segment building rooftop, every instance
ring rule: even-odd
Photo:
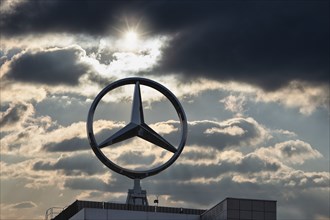
[[[207,210],[201,209],[179,208],[174,207],[154,206],[150,206],[134,205],[124,204],[105,202],[85,201],[77,200],[74,202],[65,209],[58,215],[53,219],[56,220],[67,220],[69,219],[81,210],[85,208],[107,209],[116,210],[136,211],[149,212],[153,212],[157,211],[159,213],[172,213],[181,214],[196,215],[200,215],[206,211]]]
[[[134,205],[105,202],[85,201],[77,200],[70,205],[54,218],[52,220],[87,219],[163,219],[210,220],[225,220],[232,219],[239,220],[241,219],[276,220],[277,205],[275,200],[246,199],[240,198],[226,198],[208,210],[202,209],[180,208],[173,207]]]

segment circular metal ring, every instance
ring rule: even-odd
[[[118,173],[126,176],[133,179],[142,179],[159,173],[167,168],[174,163],[181,153],[184,147],[186,141],[187,135],[187,119],[184,111],[179,101],[172,92],[162,85],[156,82],[149,79],[138,77],[134,77],[130,78],[125,78],[114,82],[105,87],[96,97],[93,102],[89,110],[87,121],[87,132],[90,145],[95,154],[102,163],[112,170]],[[181,128],[181,139],[176,151],[170,159],[165,163],[155,168],[149,169],[150,170],[137,171],[124,168],[116,164],[104,155],[96,141],[93,129],[93,120],[95,111],[98,104],[105,94],[118,87],[130,84],[136,84],[136,83],[150,87],[160,92],[171,102],[175,109],[177,113],[180,120]]]

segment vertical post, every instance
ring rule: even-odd
[[[142,189],[141,190],[140,179],[134,179],[134,189],[133,187],[134,191],[135,194],[140,194]]]
[[[134,179],[134,184],[133,189],[129,189],[128,192],[127,198],[126,200],[126,204],[133,205],[141,205],[148,206],[148,202],[146,194],[146,190],[142,190],[140,183],[141,180],[139,179]]]
[[[157,208],[159,203],[158,197],[160,196],[156,195],[156,199],[154,200],[154,204],[156,204],[155,207],[155,212],[157,212]]]

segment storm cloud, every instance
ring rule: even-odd
[[[221,4],[215,5],[206,3],[206,7],[214,7],[218,9],[219,14],[194,25],[176,36],[169,47],[165,49],[163,59],[157,69],[161,72],[181,72],[185,78],[205,77],[221,81],[239,81],[256,85],[268,91],[275,90],[287,85],[291,80],[299,80],[308,82],[325,84],[329,82],[329,31],[329,22],[328,3],[312,4],[301,3],[297,4],[286,4],[268,1],[264,3],[236,3],[241,5],[236,5],[228,10]]]
[[[90,1],[86,0],[79,1],[79,3],[74,1],[54,1],[50,0],[42,1],[36,0],[38,1],[22,1],[15,6],[13,10],[3,12],[3,16],[1,16],[1,29],[5,31],[3,33],[9,36],[50,32],[62,32],[98,34],[105,33],[115,20],[117,12],[126,5],[125,8],[129,6],[122,1],[113,1],[109,2],[103,1],[99,1],[98,4],[90,4]]]
[[[10,61],[8,70],[5,76],[9,79],[13,79],[18,81],[34,83],[44,83],[50,85],[64,84],[69,85],[77,85],[80,77],[90,71],[90,67],[86,64],[80,61],[80,58],[84,56],[84,51],[78,46],[72,46],[67,48],[56,48],[40,51],[30,51],[14,56],[12,60]]]
[[[213,2],[198,1],[184,2],[173,1],[169,2],[157,1],[151,2],[147,1],[131,2],[112,1],[108,2],[103,1],[92,4],[88,1],[79,1],[79,5],[73,1],[26,1],[18,4],[12,11],[4,13],[1,19],[1,28],[6,36],[17,36],[25,34],[60,32],[100,36],[109,35],[119,35],[116,29],[126,23],[144,23],[146,31],[152,35],[167,34],[173,38],[163,52],[162,58],[154,71],[159,74],[176,73],[183,80],[191,80],[197,77],[204,77],[221,81],[238,81],[255,85],[267,91],[273,91],[288,85],[292,81],[296,80],[316,84],[326,85],[329,81],[329,5],[329,1],[297,2],[276,2],[272,1],[262,2]]]

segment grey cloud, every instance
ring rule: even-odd
[[[66,84],[67,85],[76,85],[80,77],[84,74],[90,72],[91,68],[90,66],[80,61],[81,56],[83,56],[84,52],[80,47],[76,46],[72,46],[67,48],[58,48],[41,51],[34,52],[30,51],[17,55],[11,60],[9,65],[9,69],[5,76],[6,78],[24,82],[43,83],[50,85]]]
[[[34,162],[33,169],[34,170],[51,170],[56,169],[53,164],[49,162],[39,161],[35,163]]]
[[[21,120],[24,115],[25,111],[27,111],[28,107],[26,104],[21,103],[19,104],[18,104],[10,106],[9,107],[5,112],[1,112],[0,122],[0,126],[3,127],[7,125],[11,125],[15,124]]]
[[[91,82],[95,82],[96,83],[102,88],[106,87],[109,83],[109,82],[113,82],[117,80],[117,78],[113,76],[111,77],[105,77],[98,74],[94,72],[93,72],[89,74],[89,79]]]
[[[11,48],[7,51],[0,51],[0,67],[6,62],[12,59],[13,56],[21,52],[23,50],[20,48]]]
[[[184,153],[180,155],[180,158],[191,160],[199,160],[203,159],[210,160],[214,160],[216,159],[216,155],[215,153],[217,152],[202,152],[190,151],[188,152],[184,152]]]
[[[266,171],[273,172],[277,171],[281,168],[281,164],[274,162],[268,161],[264,159],[259,157],[258,155],[252,153],[247,155],[243,158],[243,160],[238,164],[237,168],[237,172],[245,173],[248,172],[257,172]]]
[[[13,205],[12,208],[18,209],[33,208],[37,207],[37,205],[31,201],[25,201],[27,202],[23,202]]]
[[[48,115],[55,121],[60,125],[64,126],[68,126],[78,121],[84,121],[86,120],[91,103],[88,98],[93,99],[96,97],[88,97],[71,92],[66,92],[59,94],[53,94],[40,102],[35,106],[37,112],[41,115]],[[131,102],[122,100],[116,100],[116,102],[108,102],[108,103],[101,101],[97,107],[96,111],[94,116],[95,120],[108,120],[112,121],[115,120],[119,122],[128,120],[131,112]],[[121,87],[112,92],[121,92]],[[95,73],[89,73],[88,76],[93,76]],[[104,82],[110,83],[110,81],[106,81]]]
[[[281,164],[274,162],[270,162],[263,159],[254,154],[249,154],[244,156],[241,161],[230,162],[228,161],[219,161],[218,164],[209,164],[211,165],[203,164],[198,164],[194,165],[186,164],[174,164],[172,167],[158,175],[158,179],[168,181],[174,181],[178,180],[185,181],[192,180],[195,178],[210,178],[217,177],[223,174],[233,172],[242,173],[240,174],[256,173],[264,171],[272,172],[276,172],[281,168]],[[199,153],[196,153],[196,157],[198,157]]]
[[[6,62],[7,58],[6,56],[1,56],[1,53],[0,56],[0,67]]]
[[[121,163],[119,164],[128,165],[147,165],[152,164],[155,160],[156,159],[155,155],[150,155],[146,156],[141,154],[143,153],[139,152],[136,152],[131,151],[123,153],[116,159]]]
[[[313,4],[297,3],[298,4],[268,2],[267,5],[263,3],[242,3],[246,8],[241,5],[237,8],[234,4],[230,7],[222,7],[221,5],[203,4],[207,8],[212,6],[218,9],[219,14],[206,19],[180,30],[181,31],[165,50],[160,64],[155,70],[161,73],[180,73],[184,80],[192,80],[197,77],[205,77],[221,81],[229,81],[234,80],[255,85],[265,90],[270,91],[279,89],[293,80],[299,80],[314,84],[328,85],[329,79],[329,40],[329,14],[326,8],[330,7],[328,3],[318,1]]]
[[[87,138],[85,138],[73,137],[73,138],[65,140],[62,140],[64,141],[58,143],[52,142],[47,144],[42,147],[43,149],[44,150],[50,152],[70,152],[80,150],[84,150],[91,149],[87,140]]]
[[[64,156],[60,158],[60,159],[53,163],[51,162],[40,161],[36,162],[33,166],[33,170],[61,170],[67,175],[77,175],[86,174],[91,175],[105,172],[104,166],[96,159],[95,155],[91,152],[89,153],[77,154],[69,156]]]
[[[189,127],[187,145],[211,146],[216,149],[222,150],[226,148],[238,147],[242,145],[251,145],[254,147],[255,142],[259,142],[264,139],[262,128],[255,120],[240,118],[233,118],[221,124],[216,121],[200,121],[190,122]],[[73,137],[73,138],[64,140],[58,143],[51,142],[43,146],[43,150],[51,152],[60,152],[80,150],[87,150],[91,148],[86,138]],[[217,132],[211,133],[204,133],[208,129],[214,128],[221,129],[232,128],[235,127],[244,130],[244,134],[232,135],[226,132],[222,133]],[[110,133],[114,133],[119,128],[111,130],[109,129],[104,129],[95,135],[98,141],[107,139]],[[164,137],[173,143],[177,143],[178,132],[174,132],[169,134],[165,134]],[[179,122],[164,122],[175,127],[179,126]],[[122,156],[122,163],[128,160],[127,156]],[[153,158],[148,158],[147,161],[153,160]],[[112,145],[112,147],[117,147],[120,145]],[[192,157],[195,155],[187,155],[187,157]],[[127,144],[133,140],[127,140]],[[203,155],[207,157],[209,155]]]
[[[90,0],[80,0],[78,5],[76,1],[48,1],[37,0],[35,1],[26,1],[16,6],[15,10],[10,13],[4,13],[1,17],[1,28],[7,36],[19,35],[31,33],[60,32],[66,32],[96,34],[107,33],[112,26],[118,21],[124,24],[125,20],[120,20],[119,18],[125,7],[127,12],[130,6],[139,5],[135,2],[107,1],[98,2],[91,4]]]
[[[328,194],[329,189],[323,190],[324,191],[318,190],[305,190],[300,188],[297,190],[293,190],[295,196],[288,200],[281,198],[278,202],[278,219],[318,219],[327,218],[330,216],[329,201],[329,192]],[[293,210],[299,210],[299,214],[290,212]]]
[[[286,185],[290,188],[301,189],[301,190],[310,188],[328,188],[330,179],[328,174],[326,173],[318,172],[310,173],[299,170],[294,170],[285,178],[283,178],[281,182]]]
[[[74,178],[66,179],[64,186],[71,189],[88,190],[92,190],[107,191],[111,189],[108,184],[99,179],[94,177],[90,178],[81,178],[77,177],[79,178]]]
[[[151,181],[144,184],[146,189],[155,194],[161,195],[160,200],[162,199],[162,195],[170,195],[170,200],[175,201],[182,201],[186,204],[195,204],[196,207],[206,207],[208,208],[227,197],[264,199],[277,200],[278,214],[278,219],[286,219],[297,218],[297,213],[290,213],[289,211],[293,209],[298,210],[302,218],[311,219],[315,219],[315,212],[325,216],[329,213],[328,206],[328,195],[325,195],[326,189],[323,191],[316,188],[298,188],[285,186],[283,182],[275,183],[268,183],[264,181],[259,181],[255,183],[247,182],[235,182],[232,177],[225,177],[218,181],[212,181],[205,183],[187,182],[183,184],[175,180],[169,182],[167,181]],[[307,199],[310,195],[311,200]],[[289,194],[293,197],[288,197]]]
[[[301,189],[289,189],[278,184],[258,183],[251,183],[247,182],[239,183],[234,181],[229,176],[217,182],[214,181],[206,184],[189,183],[182,185],[174,183],[176,182],[171,183],[174,184],[171,189],[166,188],[167,183],[160,183],[155,190],[157,192],[161,191],[165,194],[170,194],[170,199],[174,201],[184,201],[187,203],[195,204],[196,207],[211,207],[226,197],[247,198],[277,200],[278,215],[278,219],[297,219],[297,213],[291,213],[288,211],[294,209],[299,212],[301,219],[315,219],[315,213],[323,214],[325,217],[329,212],[327,205],[328,203],[328,196],[324,195],[315,195],[322,193],[318,190],[316,194],[314,189],[311,191],[307,190],[301,191]],[[293,197],[289,198],[288,199],[287,194],[294,195]],[[311,200],[307,199],[310,195]],[[163,199],[161,195],[159,199]],[[307,210],[306,207],[310,207]]]
[[[211,121],[190,121],[188,128],[189,128],[188,133],[187,145],[210,146],[220,150],[227,148],[233,147],[237,147],[242,145],[255,147],[254,145],[258,143],[265,138],[264,133],[262,126],[252,119],[238,118],[233,118],[223,122]],[[169,133],[171,134],[165,135],[166,138],[174,142],[176,140],[174,136],[175,134]],[[239,129],[242,133],[231,134],[227,129]],[[178,123],[169,122],[175,127],[178,127]],[[214,129],[214,132],[205,132],[209,129]]]
[[[152,186],[151,182],[148,186],[152,187],[155,191],[160,193],[162,195],[170,195],[170,199],[174,201],[183,201],[187,203],[192,203],[197,206],[208,207],[208,208],[215,204],[219,202],[223,199],[227,197],[250,198],[273,199],[277,199],[279,193],[275,190],[271,196],[267,191],[271,188],[273,191],[276,186],[270,186],[267,184],[257,184],[248,182],[240,183],[233,181],[231,177],[225,177],[218,181],[209,181],[211,182],[200,184],[202,183],[191,182],[183,184],[178,183],[174,181],[170,183],[166,182],[159,182],[156,186]],[[169,185],[172,187],[165,187]]]
[[[8,154],[2,153],[1,156],[0,161],[5,163],[8,164],[15,164],[31,159],[30,157],[22,156],[23,155]]]
[[[69,139],[62,140],[61,142],[51,142],[44,145],[43,145],[42,149],[49,152],[70,152],[82,150],[91,150],[91,147],[87,139],[87,131],[86,133],[86,138],[74,137],[73,137]],[[103,129],[94,136],[98,140],[104,140],[109,137],[109,132],[113,133],[119,129]],[[112,145],[113,148],[119,146],[117,145]]]
[[[303,164],[306,160],[318,158],[324,157],[323,156],[320,152],[315,149],[313,149],[311,145],[303,141],[299,140],[291,140],[287,141],[278,143],[273,147],[263,148],[259,148],[256,153],[264,156],[276,158],[280,160],[284,163],[290,164]]]
[[[176,164],[165,171],[154,177],[146,179],[142,181],[142,187],[148,191],[149,195],[155,194],[160,195],[160,200],[162,200],[162,195],[169,195],[171,201],[183,201],[185,205],[192,204],[197,208],[206,207],[210,207],[226,197],[265,199],[277,200],[278,204],[278,208],[279,218],[292,217],[297,215],[288,212],[288,209],[296,209],[304,215],[311,219],[315,218],[315,212],[311,212],[310,209],[306,210],[307,205],[318,213],[326,216],[328,212],[327,205],[327,195],[320,196],[321,190],[326,188],[329,180],[324,173],[306,173],[302,171],[286,172],[290,175],[281,175],[278,181],[268,180],[270,175],[265,179],[261,178],[256,182],[237,182],[232,179],[236,175],[254,173],[256,177],[260,171],[268,171],[273,174],[277,173],[279,164],[273,164],[264,159],[260,158],[254,154],[250,154],[245,156],[241,162],[237,164],[226,162],[222,163],[224,167],[218,166]],[[110,179],[106,181],[97,178],[73,177],[65,180],[65,187],[77,190],[92,190],[112,192],[125,192],[133,185],[131,180],[118,174],[113,173]],[[232,175],[225,175],[217,181],[213,180],[203,183],[188,181],[194,178],[213,178],[223,171],[236,173]],[[305,182],[306,177],[310,178],[305,185],[295,186],[287,185],[294,180],[296,183]],[[313,204],[309,203],[308,196],[314,201]],[[287,197],[288,193],[295,196],[291,197]],[[320,206],[319,203],[325,204]],[[319,180],[323,178],[323,182]]]
[[[283,155],[284,155],[290,158],[291,156],[292,158],[293,154],[303,154],[307,152],[304,150],[297,150],[292,146],[284,146],[284,147],[280,149]]]
[[[303,156],[320,157],[321,155],[318,151],[312,148],[309,144],[302,141],[297,140],[295,141],[289,141],[282,143],[280,143],[278,144],[274,147],[279,149],[282,155],[289,158]]]
[[[127,191],[127,189],[132,187],[131,182],[131,180],[118,174],[118,175],[114,174],[115,177],[112,177],[106,182],[98,178],[92,177],[87,179],[84,177],[76,177],[68,179],[65,180],[65,182],[64,186],[73,189],[78,190],[76,189],[83,190],[94,190],[112,192],[123,192]]]
[[[256,174],[263,171],[274,172],[278,171],[281,167],[281,165],[277,163],[267,161],[253,154],[250,154],[243,157],[241,161],[230,162],[228,161],[222,161],[217,164],[212,164],[208,165],[204,164],[198,164],[194,165],[190,164],[175,164],[169,168],[165,171],[156,176],[157,181],[173,182],[180,181],[189,181],[198,178],[205,178],[205,179],[217,177],[224,174],[228,173],[249,174]],[[114,173],[113,173],[115,178],[110,180],[111,184],[106,187],[102,180],[95,178],[91,180],[95,186],[91,184],[88,189],[98,189],[100,190],[111,187],[116,188],[123,182],[127,181],[126,178]],[[84,180],[84,178],[76,178],[72,179],[66,182],[70,188],[76,187],[82,189],[88,185]],[[53,169],[54,165],[43,164],[43,169]],[[39,168],[39,164],[34,165]]]
[[[86,97],[75,93],[65,93],[58,94],[52,94],[52,96],[45,99],[38,103],[35,107],[37,112],[41,115],[48,115],[55,121],[60,125],[64,126],[68,126],[76,122],[81,121],[85,121],[88,113],[89,108],[91,104],[90,102],[87,102]]]

